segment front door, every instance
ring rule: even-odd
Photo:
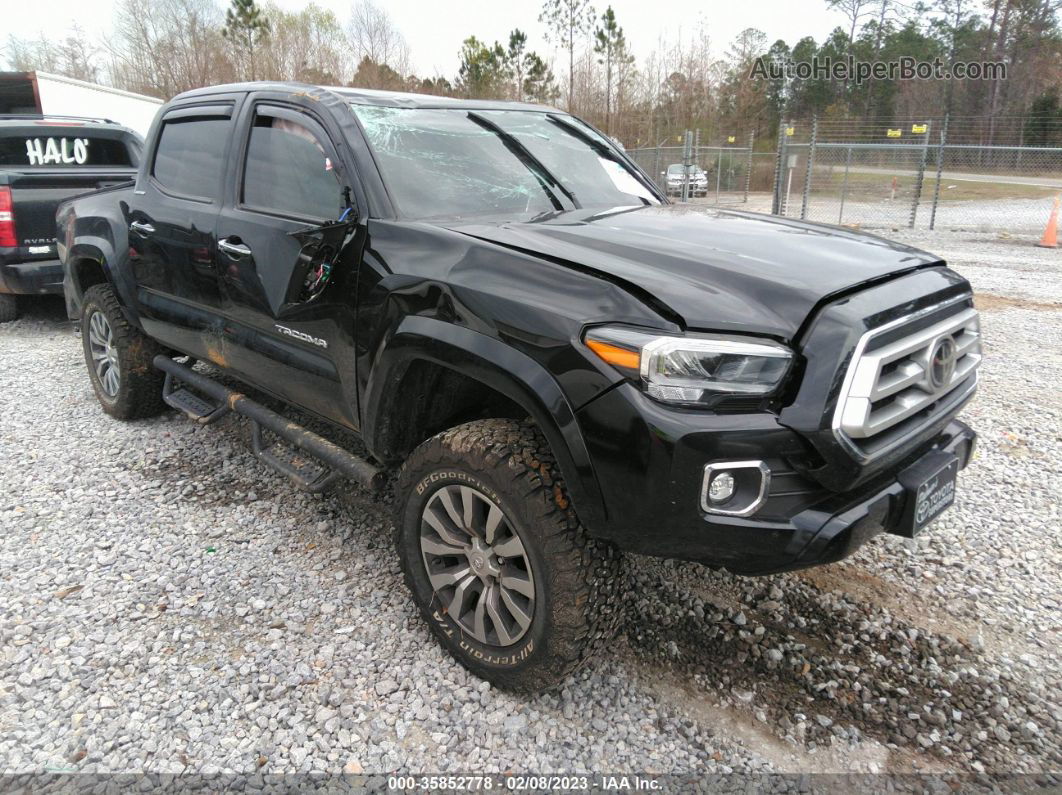
[[[136,283],[136,299],[144,327],[150,335],[179,350],[203,359],[220,359],[221,301],[217,270],[215,230],[222,194],[222,174],[232,127],[233,103],[180,107],[170,111],[162,121],[150,167],[140,180],[125,214],[129,230],[129,256]]]
[[[227,322],[228,366],[263,389],[348,427],[357,428],[357,397],[353,348],[355,287],[364,233],[353,223],[347,223],[350,177],[339,164],[334,144],[321,122],[305,109],[288,103],[259,101],[248,105],[241,114],[239,140],[243,150],[217,225],[219,280]]]

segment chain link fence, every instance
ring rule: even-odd
[[[859,122],[782,122],[779,133],[771,212],[789,217],[868,228],[938,228],[1025,234],[1041,232],[1050,214],[1055,196],[1062,194],[1062,147],[973,143],[974,135],[946,119],[878,124]]]
[[[703,145],[698,130],[677,137],[684,143],[627,149],[627,154],[675,201],[713,205],[741,205],[752,210],[834,224],[875,229],[901,228],[936,228],[1022,234],[1041,233],[1062,187],[1062,121],[1028,118],[942,117],[923,119],[785,121],[779,127],[776,147],[752,134],[727,136]]]
[[[773,176],[774,152],[754,152],[755,138],[750,134],[741,140],[731,135],[726,143],[701,144],[695,131],[688,131],[685,137],[689,144],[681,146],[659,146],[628,149],[626,153],[651,177],[660,189],[676,200],[713,204],[735,204],[748,202],[750,193],[765,193],[771,190]]]

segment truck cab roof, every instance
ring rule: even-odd
[[[554,113],[566,113],[554,107],[540,104],[488,99],[469,99],[408,92],[389,91],[359,88],[317,85],[295,82],[259,81],[218,85],[190,90],[174,97],[172,102],[221,94],[260,92],[284,92],[301,93],[313,88],[330,91],[354,103],[370,105],[417,108],[465,108],[471,110],[513,110],[546,111]]]

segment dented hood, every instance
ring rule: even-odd
[[[446,228],[576,268],[591,271],[654,298],[688,328],[760,333],[791,340],[811,312],[825,299],[859,285],[940,262],[939,258],[916,249],[847,229],[746,212],[709,210],[681,205],[667,205],[600,212],[572,211],[544,221],[521,223],[449,222]]]

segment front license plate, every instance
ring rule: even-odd
[[[895,532],[902,536],[913,537],[941,514],[954,502],[959,461],[957,455],[935,451],[920,459],[917,463],[900,473],[898,480],[908,493],[902,519]]]

